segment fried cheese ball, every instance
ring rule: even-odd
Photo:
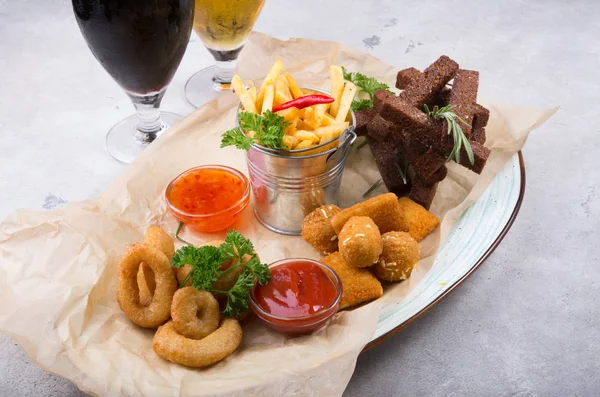
[[[335,215],[331,220],[331,224],[336,233],[339,233],[347,221],[353,216],[366,216],[372,219],[379,229],[381,233],[386,233],[392,231],[408,231],[408,224],[398,202],[397,196],[392,193],[387,193],[372,198],[343,210]]]
[[[307,242],[316,250],[323,255],[327,255],[338,250],[338,237],[331,224],[331,218],[342,210],[334,205],[326,205],[317,208],[305,217],[302,226],[302,237]]]
[[[354,267],[344,260],[342,256],[338,251],[320,260],[333,269],[340,279],[342,284],[342,293],[340,309],[344,309],[379,298],[383,295],[383,289],[379,280],[367,269]]]
[[[403,232],[389,232],[382,235],[383,245],[383,251],[378,262],[371,268],[378,279],[393,282],[407,279],[418,261],[420,256],[418,243],[409,233]]]
[[[399,201],[400,206],[405,215],[408,225],[408,232],[417,242],[421,241],[436,229],[440,225],[440,220],[426,209],[414,201],[407,197],[401,197]]]
[[[378,259],[382,252],[383,248],[382,238],[378,228],[370,217],[363,216],[354,216],[349,219],[339,233],[339,251],[343,258],[351,265],[359,268],[372,266]]]

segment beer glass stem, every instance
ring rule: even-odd
[[[136,109],[138,117],[138,123],[133,137],[140,143],[149,143],[153,142],[164,128],[159,109],[163,97],[166,90],[166,88],[158,92],[144,95],[128,93]]]
[[[225,84],[229,85],[232,79],[235,72],[236,64],[236,60],[222,61],[216,61],[215,74],[213,80],[216,84],[225,85]]]

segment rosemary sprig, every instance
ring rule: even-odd
[[[179,222],[178,227],[175,234],[175,238],[181,242],[187,245],[193,245],[182,238],[178,236],[182,230],[184,226],[184,223],[180,221]]]
[[[363,194],[363,198],[365,198],[369,196],[371,192],[372,193],[382,182],[382,179],[379,179]]]
[[[365,138],[364,138],[360,141],[362,142],[357,143],[354,147],[354,151],[357,152],[363,147],[367,145],[368,144],[368,140]]]
[[[408,182],[408,165],[407,163],[404,169],[400,168],[402,167],[397,163],[395,163],[397,170],[399,174],[402,179],[404,184],[407,184]]]
[[[448,105],[440,108],[436,105],[431,110],[426,103],[424,106],[424,110],[427,115],[435,119],[445,120],[447,124],[447,134],[453,136],[454,146],[448,158],[448,161],[454,159],[455,162],[460,163],[460,153],[463,145],[472,166],[474,163],[474,156],[471,146],[462,129],[460,123],[466,126],[470,125],[451,110],[456,106],[452,105]]]

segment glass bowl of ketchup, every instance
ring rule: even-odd
[[[171,213],[180,221],[194,231],[206,233],[219,231],[227,228],[234,223],[249,204],[250,196],[250,184],[248,178],[239,171],[231,167],[216,165],[206,165],[189,169],[173,179],[166,188],[165,195],[167,205]]]
[[[314,260],[302,258],[293,258],[278,261],[269,265],[271,273],[271,279],[266,285],[255,284],[250,295],[250,306],[254,312],[265,324],[278,331],[288,334],[306,334],[311,333],[322,327],[339,310],[342,291],[342,284],[336,273],[329,267],[324,264]]]

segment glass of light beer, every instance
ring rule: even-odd
[[[195,5],[193,29],[200,38],[205,46],[215,59],[216,64],[201,70],[193,75],[187,82],[185,88],[185,95],[188,102],[193,106],[197,107],[226,92],[230,91],[230,85],[236,66],[236,61],[263,7],[265,0],[195,0]]]

